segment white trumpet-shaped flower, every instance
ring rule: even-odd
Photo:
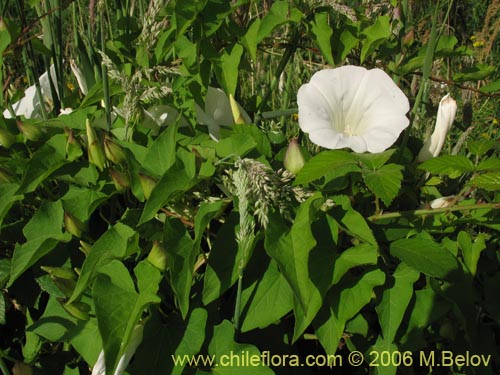
[[[368,70],[362,67],[354,66],[345,66],[333,69],[327,69],[316,72],[312,77],[309,83],[302,85],[298,91],[297,100],[299,111],[299,126],[309,137],[312,142],[320,146],[331,149],[349,148],[358,153],[366,152],[379,153],[390,147],[398,138],[400,134],[408,125],[409,121],[406,115],[409,109],[409,102],[406,96],[386,73],[379,69]]]
[[[142,324],[137,324],[132,332],[131,337],[124,354],[121,357],[115,370],[114,375],[120,375],[124,372],[141,341],[142,342],[144,325]],[[104,351],[101,351],[97,361],[92,370],[92,375],[106,375],[106,371]]]
[[[441,99],[438,109],[437,117],[434,131],[431,136],[427,139],[419,153],[417,160],[422,162],[437,156],[440,154],[446,138],[449,131],[455,118],[457,107],[456,101],[448,94]]]
[[[237,119],[234,118],[230,100],[223,90],[209,86],[207,92],[205,99],[205,108],[203,109],[197,105],[195,106],[198,122],[203,125],[207,125],[211,136],[214,140],[218,140],[220,136],[220,126],[227,126],[235,124]],[[240,105],[236,103],[242,118],[245,123],[251,123],[250,117]]]
[[[432,209],[444,208],[448,207],[453,204],[456,200],[455,196],[445,196],[447,197],[442,197],[432,200],[429,204]]]
[[[24,97],[17,102],[15,102],[12,106],[16,116],[23,116],[26,118],[42,118],[42,113],[41,104],[38,96],[36,92],[36,86],[32,85],[25,90]],[[44,102],[52,102],[53,100],[50,85],[48,72],[44,72],[39,78],[39,83],[42,96]],[[51,64],[50,71],[50,75],[55,86],[56,92],[58,95],[56,81],[55,66]],[[3,112],[4,118],[10,118],[12,117],[8,109]]]

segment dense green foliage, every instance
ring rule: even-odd
[[[333,1],[184,0],[118,1],[4,0],[0,8],[0,79],[4,88],[0,100],[7,111],[0,119],[0,365],[1,374],[89,374],[103,348],[110,375],[125,351],[137,323],[144,324],[144,337],[127,369],[129,374],[307,374],[348,373],[365,374],[491,374],[500,372],[500,196],[499,119],[500,71],[495,64],[500,55],[495,32],[500,28],[500,1],[345,1],[343,6]],[[296,91],[318,69],[348,64],[380,68],[389,73],[411,100],[410,125],[390,150],[377,154],[319,149],[298,129]],[[342,367],[274,365],[233,367],[175,364],[172,355],[227,355],[231,352],[296,356],[303,364],[308,355],[340,354]],[[458,114],[441,155],[418,164],[416,157],[435,121],[438,101],[447,91],[458,100]],[[228,115],[237,124],[221,127],[218,142],[214,138],[214,114],[207,99],[215,86],[241,103]],[[435,367],[419,361],[420,355],[448,351],[460,356],[467,352],[491,357],[488,365]],[[54,68],[49,90],[37,89],[38,113],[31,118],[13,117],[15,104],[52,64]],[[297,137],[305,163],[296,176],[285,171],[283,164],[289,142]],[[383,361],[382,352],[398,352],[413,360],[397,367]],[[357,368],[348,364],[349,352],[361,351],[366,359]],[[430,208],[430,201],[449,196],[446,206]]]

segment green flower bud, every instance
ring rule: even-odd
[[[88,154],[89,162],[95,165],[101,172],[105,168],[106,162],[104,151],[101,143],[94,129],[91,125],[89,120],[87,118],[86,123],[86,129],[88,141]]]
[[[284,165],[286,169],[296,175],[301,170],[305,163],[304,157],[303,156],[299,145],[296,138],[293,138],[290,142],[284,158]]]
[[[73,269],[65,267],[59,267],[41,266],[41,269],[46,272],[52,277],[63,279],[68,279],[76,280],[77,276]]]
[[[0,146],[2,146],[6,148],[10,148],[11,145],[16,142],[16,137],[7,130],[1,127],[0,128]]]
[[[85,254],[87,256],[90,252],[92,248],[92,245],[84,241],[80,241],[80,245],[79,250]]]
[[[51,277],[54,283],[57,287],[65,296],[69,298],[73,293],[76,286],[77,281],[72,279],[66,279],[55,277]]]
[[[153,244],[152,248],[147,258],[147,259],[154,267],[163,272],[166,270],[167,266],[167,257],[166,252],[162,245],[160,241],[154,241]]]
[[[158,182],[153,178],[145,174],[141,173],[139,173],[139,177],[143,191],[144,195],[147,200],[150,196],[152,191]]]
[[[64,309],[71,315],[76,318],[80,320],[88,320],[89,318],[89,312],[91,309],[89,305],[85,303],[81,302],[73,302],[69,304],[59,300],[59,301]]]
[[[35,141],[39,140],[43,133],[42,129],[38,126],[28,123],[17,120],[16,122],[17,126],[26,139],[31,141]]]
[[[66,150],[66,157],[69,161],[73,161],[77,159],[84,154],[79,143],[75,137],[74,134],[73,130],[68,128],[65,128],[65,133],[67,137]]]
[[[111,168],[109,168],[109,172],[110,174],[116,189],[118,192],[122,193],[129,189],[131,185],[130,180],[128,173],[124,172],[121,172],[115,169]]]
[[[86,227],[84,223],[83,223],[77,218],[70,214],[66,212],[64,214],[64,222],[66,230],[75,237],[80,238],[83,232],[86,231]]]
[[[246,122],[243,117],[242,115],[238,104],[234,98],[232,94],[229,94],[229,100],[232,113],[235,125],[236,124],[245,124]]]
[[[115,164],[119,164],[124,161],[126,160],[126,155],[122,147],[118,145],[115,141],[107,135],[106,135],[104,139],[104,148],[105,154],[108,160],[109,160]]]

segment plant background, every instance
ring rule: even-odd
[[[497,64],[500,1],[332,1],[182,0],[122,1],[4,0],[0,3],[1,101],[7,111],[54,65],[50,90],[37,90],[37,100],[44,103],[35,118],[0,118],[0,368],[3,374],[89,374],[103,346],[110,369],[115,367],[137,322],[145,323],[144,338],[126,372],[133,374],[205,373],[276,374],[376,373],[385,374],[490,374],[499,372],[499,218],[500,162],[498,158],[500,75]],[[296,91],[316,70],[347,64],[381,68],[393,77],[411,100],[411,125],[392,149],[380,154],[355,154],[345,150],[321,151],[297,127]],[[360,367],[246,367],[174,366],[171,355],[226,354],[232,350],[305,356],[362,351],[368,360]],[[390,366],[369,367],[370,351],[447,351],[493,355],[488,367]],[[209,85],[234,96],[250,116],[253,123],[223,127],[216,143],[196,114],[196,105],[203,107]],[[441,155],[420,165],[414,160],[427,135],[432,131],[439,99],[449,91],[458,102],[458,114]],[[297,137],[307,163],[295,177],[283,172],[284,155],[291,139]],[[450,206],[431,210],[429,202],[442,196],[454,196]],[[63,108],[73,108],[71,114],[59,115]],[[71,64],[81,70],[78,82]]]

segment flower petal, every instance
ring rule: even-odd
[[[326,69],[315,73],[309,83],[302,85],[297,96],[297,101],[299,108],[299,125],[304,132],[309,133],[311,141],[321,146],[329,148],[350,148],[356,152],[381,152],[391,146],[397,139],[402,130],[407,127],[409,122],[406,115],[409,109],[409,102],[404,94],[386,73],[379,69],[367,70],[363,67],[351,66],[344,66],[336,69]]]

